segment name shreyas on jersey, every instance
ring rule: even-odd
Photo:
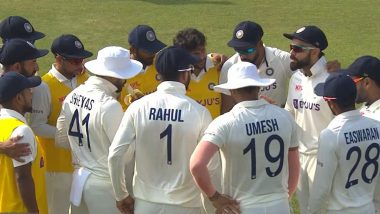
[[[180,122],[184,122],[182,115],[182,110],[178,109],[174,109],[156,108],[150,108],[149,113],[149,120],[158,120],[165,121]]]
[[[379,133],[377,128],[364,128],[366,129],[362,129],[349,132],[345,132],[344,134],[346,142],[346,144],[358,143],[364,141],[374,140],[378,140],[379,138]]]
[[[306,109],[311,110],[320,111],[320,104],[306,101],[301,100],[297,99],[293,99],[293,105],[295,109]]]
[[[92,106],[94,102],[94,100],[86,97],[82,95],[74,93],[71,96],[70,104],[72,104],[85,109],[90,110],[92,109]]]
[[[271,119],[269,120],[265,120],[249,123],[245,124],[246,130],[247,135],[249,136],[254,135],[271,132],[278,131],[279,129],[278,124],[276,119]]]

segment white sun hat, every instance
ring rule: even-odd
[[[127,79],[131,78],[135,76],[142,71],[142,64],[138,61],[130,59],[130,55],[129,50],[121,47],[114,46],[110,46],[102,49],[98,51],[97,59],[89,61],[85,63],[85,67],[92,73],[96,75],[112,77],[120,79]]]
[[[237,89],[252,86],[268,86],[274,83],[276,79],[273,79],[261,78],[258,73],[257,67],[253,64],[248,62],[239,62],[233,65],[232,65],[228,71],[228,79],[227,83],[222,84],[214,86],[215,91],[223,93],[227,95],[231,95],[230,90],[233,89]]]

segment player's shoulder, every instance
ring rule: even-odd
[[[265,46],[265,50],[268,51],[274,55],[274,56],[279,57],[285,57],[289,58],[290,57],[290,53],[286,51],[284,51],[278,48],[273,47]]]

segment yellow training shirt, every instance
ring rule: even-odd
[[[27,210],[20,195],[17,187],[13,163],[12,159],[7,156],[0,153],[0,213],[26,213]],[[44,159],[41,153],[41,148],[37,142],[37,152],[36,156],[34,160],[31,164],[32,175],[34,182],[36,198],[40,214],[47,214],[47,202],[45,182],[45,174]],[[4,142],[9,139],[13,131],[18,127],[26,124],[21,121],[15,118],[5,118],[0,120],[0,143]]]
[[[71,172],[73,171],[71,151],[68,149],[60,148],[55,145],[54,139],[46,138],[37,135],[37,139],[43,148],[44,156],[46,160],[46,170],[50,172]],[[64,99],[72,90],[68,87],[62,83],[49,72],[42,77],[42,79],[49,87],[50,92],[51,96],[51,113],[48,118],[48,124],[55,127],[58,116],[59,116]],[[77,85],[83,84],[89,77],[87,73],[82,74],[77,76]]]

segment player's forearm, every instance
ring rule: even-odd
[[[296,190],[299,178],[300,170],[300,166],[299,157],[298,146],[297,148],[293,148],[290,150],[289,151],[288,156],[289,170],[288,189],[288,193],[290,199]]]
[[[32,177],[31,174],[29,175],[16,175],[16,181],[20,195],[23,201],[26,208],[27,208],[28,212],[38,213],[38,207],[36,199],[35,194],[34,182]]]
[[[32,128],[35,135],[53,139],[55,138],[56,130],[57,130],[55,126],[52,126],[48,124],[32,124],[31,128]]]
[[[129,194],[126,187],[125,174],[124,172],[126,167],[123,154],[125,154],[124,149],[125,151],[128,149],[128,145],[124,145],[125,149],[124,147],[122,151],[119,146],[115,148],[111,146],[110,149],[108,160],[109,171],[111,180],[115,195],[117,201],[119,201],[127,197]]]
[[[216,189],[214,185],[212,184],[210,174],[207,167],[207,164],[203,164],[198,162],[195,162],[191,161],[190,168],[190,170],[192,174],[194,180],[198,186],[207,196],[207,197],[211,197],[216,191]]]

